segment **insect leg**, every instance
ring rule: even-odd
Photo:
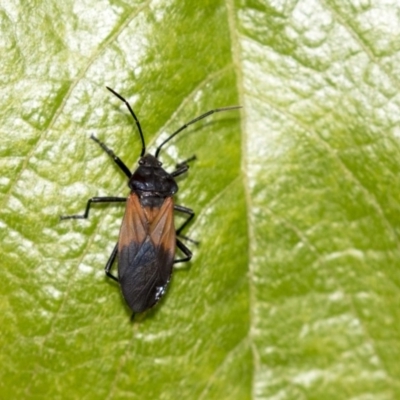
[[[177,167],[177,169],[170,174],[173,178],[174,177],[178,176],[184,173],[189,169],[189,165],[185,164],[178,164]]]
[[[178,239],[176,239],[176,244],[179,249],[183,252],[186,257],[180,259],[174,260],[174,263],[178,263],[190,261],[190,260],[192,257],[192,252]]]
[[[119,282],[118,278],[116,277],[110,272],[113,264],[116,258],[118,250],[118,242],[117,242],[107,262],[105,266],[105,272],[108,277],[118,282]]]
[[[132,175],[129,169],[121,159],[117,156],[115,154],[111,149],[93,135],[89,137],[94,141],[99,144],[102,149],[112,158],[117,165],[124,173],[129,179]]]
[[[176,170],[171,173],[172,176],[175,177],[180,175],[186,172],[189,168],[189,167],[188,163],[194,160],[196,160],[196,156],[194,154],[193,156],[177,164],[176,165]]]
[[[84,214],[82,215],[72,215],[60,216],[61,221],[62,220],[67,219],[87,219],[89,215],[90,207],[92,203],[101,203],[122,202],[126,202],[126,198],[118,197],[94,197],[90,199],[89,198]]]
[[[174,205],[174,209],[181,212],[189,215],[185,222],[176,230],[176,234],[179,235],[180,235],[181,232],[186,226],[194,217],[195,215],[194,211],[189,208],[182,206],[178,205]]]

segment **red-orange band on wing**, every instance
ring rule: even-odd
[[[119,240],[119,249],[130,244],[132,241],[138,244],[145,242],[148,235],[156,248],[160,246],[168,250],[175,249],[176,245],[176,237],[174,223],[174,206],[172,197],[166,198],[160,208],[142,207],[139,197],[133,193],[127,198],[126,211],[121,226]]]

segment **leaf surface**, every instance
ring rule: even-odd
[[[243,2],[187,1],[125,2],[124,1],[0,2],[1,55],[0,226],[3,282],[0,295],[1,331],[0,398],[155,399],[395,399],[399,397],[400,356],[399,189],[399,6],[395,1],[357,2],[329,1]],[[187,176],[180,178],[176,203],[195,209],[196,218],[184,233],[201,244],[188,243],[195,255],[189,265],[175,270],[168,292],[158,306],[133,321],[116,285],[105,278],[103,268],[117,240],[123,209],[120,205],[93,205],[89,220],[59,221],[59,215],[82,213],[90,196],[125,196],[129,193],[123,173],[89,137],[94,135],[107,144],[133,170],[141,150],[137,130],[125,105],[105,89],[106,84],[128,99],[140,120],[149,152],[187,121],[211,109],[241,103],[243,110],[218,113],[191,126],[162,150],[160,158],[170,172],[176,163],[196,154]]]

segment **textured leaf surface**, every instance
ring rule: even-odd
[[[199,1],[124,2],[120,1],[0,2],[1,51],[0,86],[1,143],[0,216],[2,289],[0,293],[0,398],[49,399],[393,399],[400,398],[400,304],[399,75],[400,6],[394,1],[357,2],[331,1]],[[125,177],[89,137],[92,133],[104,141],[133,169],[141,149],[136,130],[124,105],[104,89],[107,84],[128,98],[141,122],[150,151],[179,126],[210,108],[242,103],[243,111],[218,114],[189,128],[160,153],[166,169],[173,170],[175,162],[197,154],[188,176],[181,180],[177,203],[193,208],[198,215],[185,234],[201,242],[190,265],[175,271],[168,293],[159,305],[133,322],[116,285],[104,278],[103,267],[116,241],[123,210],[120,206],[96,205],[87,221],[59,221],[58,215],[83,212],[87,199],[93,196],[123,196],[128,193]]]

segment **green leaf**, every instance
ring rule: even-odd
[[[209,1],[195,2],[51,1],[0,2],[1,50],[0,218],[2,289],[0,293],[1,336],[0,398],[26,399],[129,399],[395,399],[400,397],[400,330],[400,241],[399,72],[400,6],[394,0],[369,2],[319,1],[282,2],[236,1],[221,2]],[[105,89],[106,84],[126,97],[139,117],[149,151],[186,122],[210,109],[237,104],[245,106],[242,110],[216,114],[188,128],[161,151],[161,160],[170,172],[176,163],[196,154],[188,175],[180,180],[176,202],[194,209],[196,217],[185,233],[201,245],[188,244],[195,255],[189,264],[176,270],[167,293],[156,307],[132,320],[117,285],[105,278],[103,268],[118,238],[119,225],[124,211],[120,205],[94,205],[88,220],[59,221],[59,215],[82,213],[90,196],[125,196],[129,193],[123,173],[89,137],[93,134],[106,143],[130,168],[135,168],[141,148],[136,128],[124,104]]]

